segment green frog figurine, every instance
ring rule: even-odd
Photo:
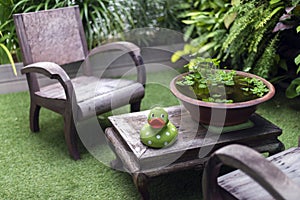
[[[147,146],[154,148],[161,148],[166,147],[171,145],[175,142],[177,138],[178,132],[177,128],[170,122],[168,118],[168,114],[163,108],[159,107],[154,107],[156,108],[151,109],[149,114],[148,117],[148,123],[143,126],[140,132],[140,141]]]

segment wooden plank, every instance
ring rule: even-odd
[[[236,170],[236,171],[222,176],[218,178],[218,182],[221,187],[233,194],[236,198],[241,199],[265,199],[263,200],[275,199],[267,192],[257,183],[253,181],[253,179],[248,176],[240,170]],[[300,186],[300,147],[296,148],[292,148],[277,154],[266,159],[268,159],[274,164],[290,178],[297,184]],[[298,190],[294,192],[299,192]]]
[[[108,128],[105,130],[105,134],[108,139],[112,145],[114,149],[113,149],[118,156],[124,164],[126,168],[130,173],[134,173],[139,172],[140,168],[136,159],[133,155],[130,150],[122,141],[122,139],[117,136],[112,129],[113,128]]]

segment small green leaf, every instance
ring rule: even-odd
[[[297,26],[296,30],[298,34],[300,31],[300,26]]]
[[[196,20],[182,20],[182,23],[190,25],[191,24],[193,24],[197,22]]]
[[[236,13],[231,13],[227,15],[226,16],[224,19],[224,24],[227,29],[230,27],[230,26],[234,21],[236,19],[237,13],[235,12]]]
[[[236,6],[240,5],[240,0],[231,0],[231,4],[232,6]]]
[[[300,53],[294,60],[295,64],[298,65],[300,64]]]
[[[286,90],[286,97],[290,98],[294,98],[300,95],[300,88],[299,90],[300,82],[300,78],[297,78],[293,80]]]
[[[281,2],[281,0],[270,0],[269,4],[270,2],[270,6],[271,5]]]
[[[197,87],[204,89],[208,87],[204,84],[199,84],[199,86]]]
[[[178,51],[174,53],[171,58],[171,62],[174,63],[180,59],[183,54],[184,56],[184,52],[182,51]]]
[[[299,94],[300,94],[300,85],[296,87],[296,93]]]
[[[184,41],[188,41],[190,39],[194,29],[195,25],[193,24],[190,26],[189,26],[185,32],[184,37]]]
[[[14,75],[17,76],[17,73],[14,61],[11,54],[7,48],[4,44],[0,43],[0,46],[5,52],[8,57],[11,64],[11,66],[13,70]]]

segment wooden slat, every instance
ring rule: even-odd
[[[237,171],[221,176],[223,177],[218,178],[218,182],[221,187],[233,194],[236,198],[241,199],[261,199],[265,200],[274,199],[269,193],[251,178],[239,170],[235,170]],[[296,183],[300,186],[300,147],[296,148],[292,148],[277,154],[266,159],[268,159],[274,164]],[[294,192],[300,192],[299,190]]]
[[[96,115],[96,113],[103,113],[126,104],[134,102],[144,96],[144,89],[141,84],[131,80],[121,79],[100,79],[96,77],[88,76],[80,76],[72,79],[72,83],[74,87],[79,109],[78,117],[81,119]],[[40,91],[35,94],[44,98],[48,98],[60,100],[66,100],[65,93],[60,83],[57,83],[42,87]]]
[[[84,60],[86,55],[85,54],[80,32],[78,28],[82,22],[77,20],[74,7],[69,8],[28,13],[22,15],[22,18],[25,25],[25,29],[28,42],[32,56],[32,62],[49,61],[54,62],[60,65],[70,63],[77,61]]]
[[[136,82],[131,80],[119,79],[100,79],[96,77],[79,76],[71,80],[75,90],[76,96],[78,103],[83,102],[91,98],[92,97],[94,97],[105,94],[117,89],[127,87],[127,86],[135,84]],[[43,87],[40,92],[37,92],[38,95],[49,98],[62,99],[66,99],[66,97],[63,88],[60,83],[56,83]]]

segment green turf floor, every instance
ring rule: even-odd
[[[116,200],[139,199],[139,195],[129,175],[123,172],[119,172],[111,169],[97,160],[85,149],[81,148],[82,159],[78,161],[71,160],[68,154],[63,135],[63,121],[61,116],[45,109],[41,110],[40,121],[41,131],[37,134],[30,133],[28,121],[29,97],[27,92],[0,95],[0,199],[77,199],[99,199],[103,200],[110,199]],[[283,133],[280,138],[288,148],[297,145],[297,140],[300,128],[300,99],[287,100],[282,92],[278,91],[275,97],[268,102],[260,106],[257,112],[283,129]],[[184,172],[172,175],[168,175],[155,179],[150,186],[151,197],[154,199],[200,199],[201,195],[200,172]],[[179,103],[169,92],[167,88],[169,82],[173,75],[157,74],[152,76],[148,76],[147,93],[142,105],[142,109],[146,109],[150,108],[154,105],[167,106]],[[100,120],[106,121],[105,114]],[[158,82],[158,77],[162,77]]]

